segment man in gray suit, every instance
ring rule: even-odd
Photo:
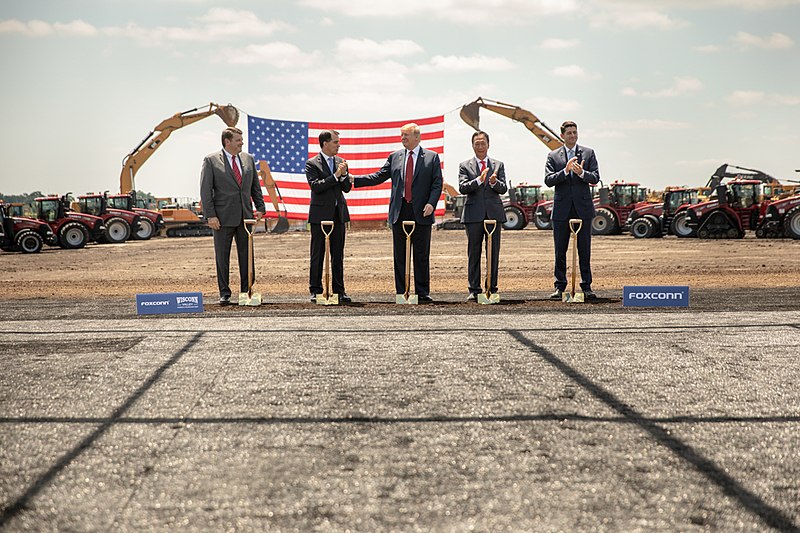
[[[413,252],[415,292],[420,303],[431,303],[429,262],[431,229],[435,220],[434,211],[442,192],[443,182],[440,158],[436,152],[424,149],[420,146],[421,136],[419,125],[410,123],[401,127],[401,142],[405,148],[391,153],[383,167],[373,174],[350,177],[355,188],[377,185],[391,179],[392,184],[388,216],[393,232],[394,275],[397,295],[405,292],[405,266],[406,238],[402,225],[403,221],[416,221],[416,226],[411,241]]]
[[[239,267],[241,292],[248,291],[248,236],[242,220],[253,218],[253,203],[257,211],[255,218],[260,219],[266,211],[262,190],[259,183],[254,158],[249,154],[243,151],[243,135],[241,129],[230,127],[224,130],[221,135],[223,150],[208,155],[203,159],[200,188],[202,207],[209,226],[213,231],[217,276],[220,298],[219,305],[230,305],[231,290],[229,286],[230,266],[230,254],[233,240],[235,237]]]
[[[501,224],[506,221],[501,195],[507,193],[507,186],[503,162],[488,157],[489,137],[487,133],[479,131],[472,135],[472,145],[475,157],[461,163],[459,167],[459,193],[467,195],[460,221],[465,224],[468,242],[468,275],[469,293],[467,301],[477,301],[477,295],[482,292],[481,256],[485,238],[484,220],[490,219],[496,221],[496,228],[492,236],[492,255],[490,293],[498,293],[498,268],[500,245]]]

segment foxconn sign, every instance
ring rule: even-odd
[[[623,289],[623,306],[644,307],[689,307],[689,286],[625,286]]]
[[[137,314],[166,314],[181,313],[204,312],[202,297],[202,293],[196,292],[191,293],[177,293],[137,294]]]

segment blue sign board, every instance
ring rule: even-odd
[[[648,307],[689,307],[689,286],[625,286],[623,289],[623,306]]]
[[[202,293],[198,292],[185,292],[181,293],[136,294],[137,310],[137,314],[160,314],[191,313],[204,312]]]

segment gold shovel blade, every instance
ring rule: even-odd
[[[251,294],[249,303],[246,305],[253,306],[258,306],[262,305],[262,297],[260,293],[253,293]]]
[[[500,297],[499,293],[495,293],[491,294],[487,297],[485,293],[479,293],[477,303],[487,305],[492,304],[496,304],[500,302]]]
[[[326,298],[320,293],[316,298],[317,305],[339,305],[339,294],[333,294]]]
[[[562,302],[571,303],[584,303],[584,292],[576,292],[574,295],[570,293],[565,291],[562,295]]]
[[[410,295],[406,298],[405,294],[396,294],[396,304],[401,304],[418,305],[418,296],[415,294]]]
[[[240,306],[244,306],[249,305],[250,298],[247,292],[241,292],[239,293],[238,304]]]

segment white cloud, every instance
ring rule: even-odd
[[[755,11],[773,10],[800,4],[800,0],[704,0],[700,2],[696,0],[648,0],[647,5],[654,9],[682,9],[702,11],[723,8],[737,8]],[[641,0],[591,0],[591,3],[602,6],[610,6],[617,9],[624,8],[635,8],[641,5]]]
[[[381,60],[392,57],[403,57],[413,55],[422,52],[423,48],[418,44],[410,40],[388,40],[379,42],[368,39],[357,39],[347,38],[338,41],[336,44],[336,53],[345,59],[350,60]]]
[[[437,55],[432,57],[428,63],[419,67],[419,70],[426,71],[486,71],[490,72],[508,70],[515,68],[514,64],[504,57],[492,57],[479,54],[475,54],[471,56],[445,56]]]
[[[33,37],[44,36],[56,34],[63,35],[91,36],[97,34],[97,29],[93,26],[81,20],[76,20],[66,23],[57,22],[52,24],[39,20],[32,20],[27,22],[23,22],[16,19],[0,21],[0,33],[15,33]]]
[[[300,4],[321,11],[333,11],[338,14],[356,18],[407,18],[419,15],[468,25],[495,24],[499,22],[510,23],[522,23],[534,21],[544,16],[578,12],[579,0],[489,0],[439,0],[432,2],[428,0],[405,0],[401,5],[393,2],[370,0],[351,0],[339,3],[332,3],[328,0],[300,0]]]
[[[309,67],[319,63],[322,55],[316,51],[309,53],[302,52],[295,44],[283,42],[275,42],[260,45],[252,44],[241,49],[224,51],[215,59],[219,62],[225,62],[248,65],[263,64],[278,68],[298,68]]]
[[[578,65],[567,65],[563,66],[557,67],[550,72],[555,76],[579,79],[595,79],[599,78],[599,74],[591,74],[587,72],[583,68]]]
[[[767,38],[759,37],[746,32],[740,31],[736,35],[733,40],[744,48],[784,49],[794,47],[794,41],[788,36],[781,33],[773,33]]]
[[[639,29],[648,29],[669,30],[686,26],[686,22],[682,20],[673,18],[666,14],[652,9],[643,9],[637,4],[623,7],[613,7],[592,17],[590,25],[594,28],[603,29],[612,28]]]
[[[538,116],[542,111],[557,112],[573,112],[578,110],[582,107],[579,102],[574,100],[568,100],[556,98],[540,97],[533,97],[524,101],[523,106]]]
[[[777,105],[800,105],[800,96],[789,95],[776,93],[766,93],[762,91],[755,91],[739,90],[732,93],[726,97],[726,101],[732,105],[739,106],[750,106],[758,104]]]
[[[626,87],[622,89],[622,94],[626,96],[639,96],[647,98],[666,98],[679,96],[694,92],[700,91],[704,86],[702,82],[694,78],[684,78],[676,77],[670,87],[656,91],[650,91],[640,92],[634,88],[630,87]]]
[[[549,38],[542,41],[539,48],[548,49],[567,49],[576,47],[580,45],[580,40],[576,39],[565,39]]]

